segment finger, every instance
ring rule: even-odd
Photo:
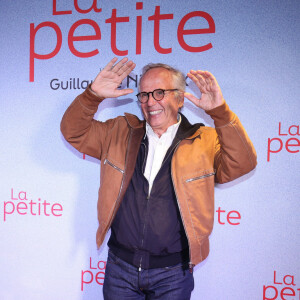
[[[199,102],[199,99],[192,94],[187,92],[185,92],[184,95],[185,99],[186,98],[197,106],[198,106]]]
[[[198,73],[202,75],[205,80],[206,84],[206,91],[212,95],[215,95],[212,97],[216,98],[215,97],[219,99],[223,98],[221,89],[216,79],[213,74],[208,71],[198,71]]]
[[[121,81],[127,77],[132,71],[135,67],[137,65],[131,61],[131,63],[128,67],[127,65],[127,69],[125,70],[124,71],[120,76]]]
[[[213,83],[212,78],[209,73],[210,72],[204,71],[198,73],[201,74],[202,77],[205,82],[207,89],[210,89]]]
[[[192,76],[190,77],[196,84],[198,80],[201,84],[205,83],[205,80],[203,76],[202,75],[202,71],[199,71],[191,70],[190,73]]]
[[[114,57],[116,58],[114,58],[102,69],[104,70],[108,71],[106,70],[111,70],[113,66],[118,59],[119,58]]]
[[[201,71],[201,72],[205,78],[209,78],[214,81],[216,81],[216,80],[213,74],[208,71]]]
[[[205,80],[207,79],[203,76],[204,75],[198,72],[196,72],[194,76],[196,77],[201,87],[204,87],[209,83]]]
[[[118,62],[118,63],[113,66],[111,70],[116,73],[122,68],[122,66],[126,64],[128,60],[128,58],[126,57],[124,58]]]
[[[194,73],[192,69],[188,74],[187,72],[187,75],[198,87],[199,81],[195,75],[195,71]]]
[[[122,65],[120,69],[116,72],[119,76],[123,74],[125,71],[126,73],[126,70],[132,66],[133,62],[131,60],[129,61],[125,64]]]
[[[117,93],[117,97],[123,96],[134,92],[134,90],[132,89],[123,89],[121,90],[117,90],[116,93]]]
[[[191,71],[192,72],[188,73],[188,77],[193,81],[203,94],[207,92],[207,84],[204,78],[196,71],[191,70]]]
[[[218,83],[216,79],[213,74],[208,71],[204,71],[203,70],[202,75],[205,79],[208,84],[212,87],[218,87]]]
[[[202,89],[205,90],[206,90],[206,92],[210,91],[214,91],[218,89],[219,89],[219,87],[216,79],[213,75],[213,74],[207,71],[197,70],[196,73],[197,75],[202,77],[203,81],[201,81],[202,85]]]

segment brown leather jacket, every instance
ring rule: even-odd
[[[181,141],[175,150],[171,164],[172,178],[179,208],[189,244],[190,254],[190,264],[195,265],[204,260],[209,252],[209,242],[208,237],[212,231],[214,220],[214,182],[223,183],[236,179],[254,169],[256,165],[256,156],[255,149],[236,115],[224,104],[207,112],[213,119],[217,128],[201,127],[191,136]],[[98,199],[98,214],[99,226],[97,232],[97,242],[98,248],[102,243],[105,236],[120,205],[133,173],[140,143],[145,133],[145,122],[130,114],[103,122],[95,121],[93,117],[97,110],[99,103],[103,100],[97,97],[88,89],[76,98],[64,114],[61,124],[61,130],[66,140],[81,152],[101,160],[100,185]]]

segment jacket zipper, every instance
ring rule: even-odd
[[[118,170],[123,174],[122,179],[121,185],[118,196],[115,202],[116,203],[117,203],[120,197],[121,192],[123,187],[124,181],[124,171],[114,165],[106,159],[104,163],[108,162],[107,163]],[[115,205],[109,224],[108,228],[110,228],[112,223],[112,221],[116,212],[116,207]],[[127,162],[128,148],[127,146],[125,158],[125,163],[124,170],[126,169]],[[128,144],[129,146],[132,138],[132,128],[130,131],[130,135]],[[106,232],[107,234],[107,231]]]
[[[144,222],[144,224],[142,234],[141,247],[143,247],[144,241],[144,236],[146,224],[146,222]],[[149,202],[150,194],[149,190],[148,193],[147,200],[146,213],[147,213]],[[142,172],[144,169],[146,160],[146,156],[145,154],[142,167]],[[142,263],[142,257],[141,257],[139,266],[138,271],[140,272],[142,268],[141,269]],[[144,147],[146,151],[147,147],[145,143],[143,141],[142,144]],[[147,154],[148,156],[148,153]]]
[[[185,224],[183,219],[182,216],[181,208],[179,204],[178,199],[176,188],[174,184],[172,168],[172,165],[171,167],[171,176],[172,182],[174,189],[175,194],[177,203],[179,210],[182,222],[186,235],[189,247],[189,257],[191,260],[191,250],[189,238],[187,234],[187,232]],[[174,149],[173,155],[173,157],[175,153],[181,141],[179,141],[175,146],[175,151]],[[187,264],[189,264],[189,269],[192,270],[194,266],[191,261]]]
[[[143,228],[141,244],[142,248],[143,246],[144,240],[144,236],[146,224],[146,222],[145,221]],[[147,201],[146,214],[148,209],[149,204],[150,194],[151,194],[150,189],[148,192]],[[140,273],[141,269],[142,261],[142,257],[141,257],[139,266],[138,270]],[[143,168],[144,171],[144,167],[146,160],[146,155],[145,155],[142,168]],[[163,165],[169,156],[171,152],[170,152],[167,158],[165,159],[164,160],[162,164]],[[179,140],[178,143],[173,147],[176,148],[180,142]],[[141,143],[144,145],[145,149],[147,148],[145,143]]]
[[[146,222],[145,220],[142,233],[141,248],[142,248],[144,244],[145,230],[146,226]],[[147,196],[147,200],[146,215],[148,211],[149,201],[150,195]],[[141,271],[142,261],[142,257],[141,255],[140,262],[138,270],[139,272]]]
[[[143,174],[145,169],[146,156],[145,154],[142,167]],[[145,150],[145,152],[147,148],[145,143],[144,142],[140,143],[144,146]],[[147,155],[148,157],[148,152]]]
[[[104,162],[104,164],[107,164],[111,166],[115,169],[119,171],[123,174],[124,174],[124,170],[121,169],[112,163],[107,159],[105,159]]]
[[[143,247],[144,241],[144,237],[146,225],[146,220],[144,223],[142,235],[141,247]],[[148,213],[149,201],[150,196],[149,185],[148,187],[148,195],[146,199],[147,199],[146,211],[146,215]],[[144,169],[144,168],[146,160],[146,156],[145,154],[142,168],[143,171]],[[140,262],[139,271],[141,271],[142,259],[142,258],[141,256]],[[146,144],[143,143],[143,144],[145,148],[145,150],[147,149]],[[147,155],[148,157],[148,153],[147,151]]]
[[[185,181],[186,183],[201,179],[215,175],[215,172],[214,172],[200,176],[189,179],[188,179]]]

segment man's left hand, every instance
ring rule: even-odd
[[[191,70],[187,75],[197,86],[201,93],[200,99],[190,93],[184,92],[184,96],[196,105],[196,106],[205,110],[210,110],[223,104],[224,100],[221,90],[216,79],[210,72],[206,71],[199,70],[195,71],[196,70]]]

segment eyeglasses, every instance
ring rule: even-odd
[[[152,96],[156,101],[160,101],[164,98],[165,94],[165,92],[172,91],[178,91],[178,89],[156,89],[151,92],[141,92],[136,95],[139,102],[143,103],[147,103],[149,99],[149,95],[152,94]]]

